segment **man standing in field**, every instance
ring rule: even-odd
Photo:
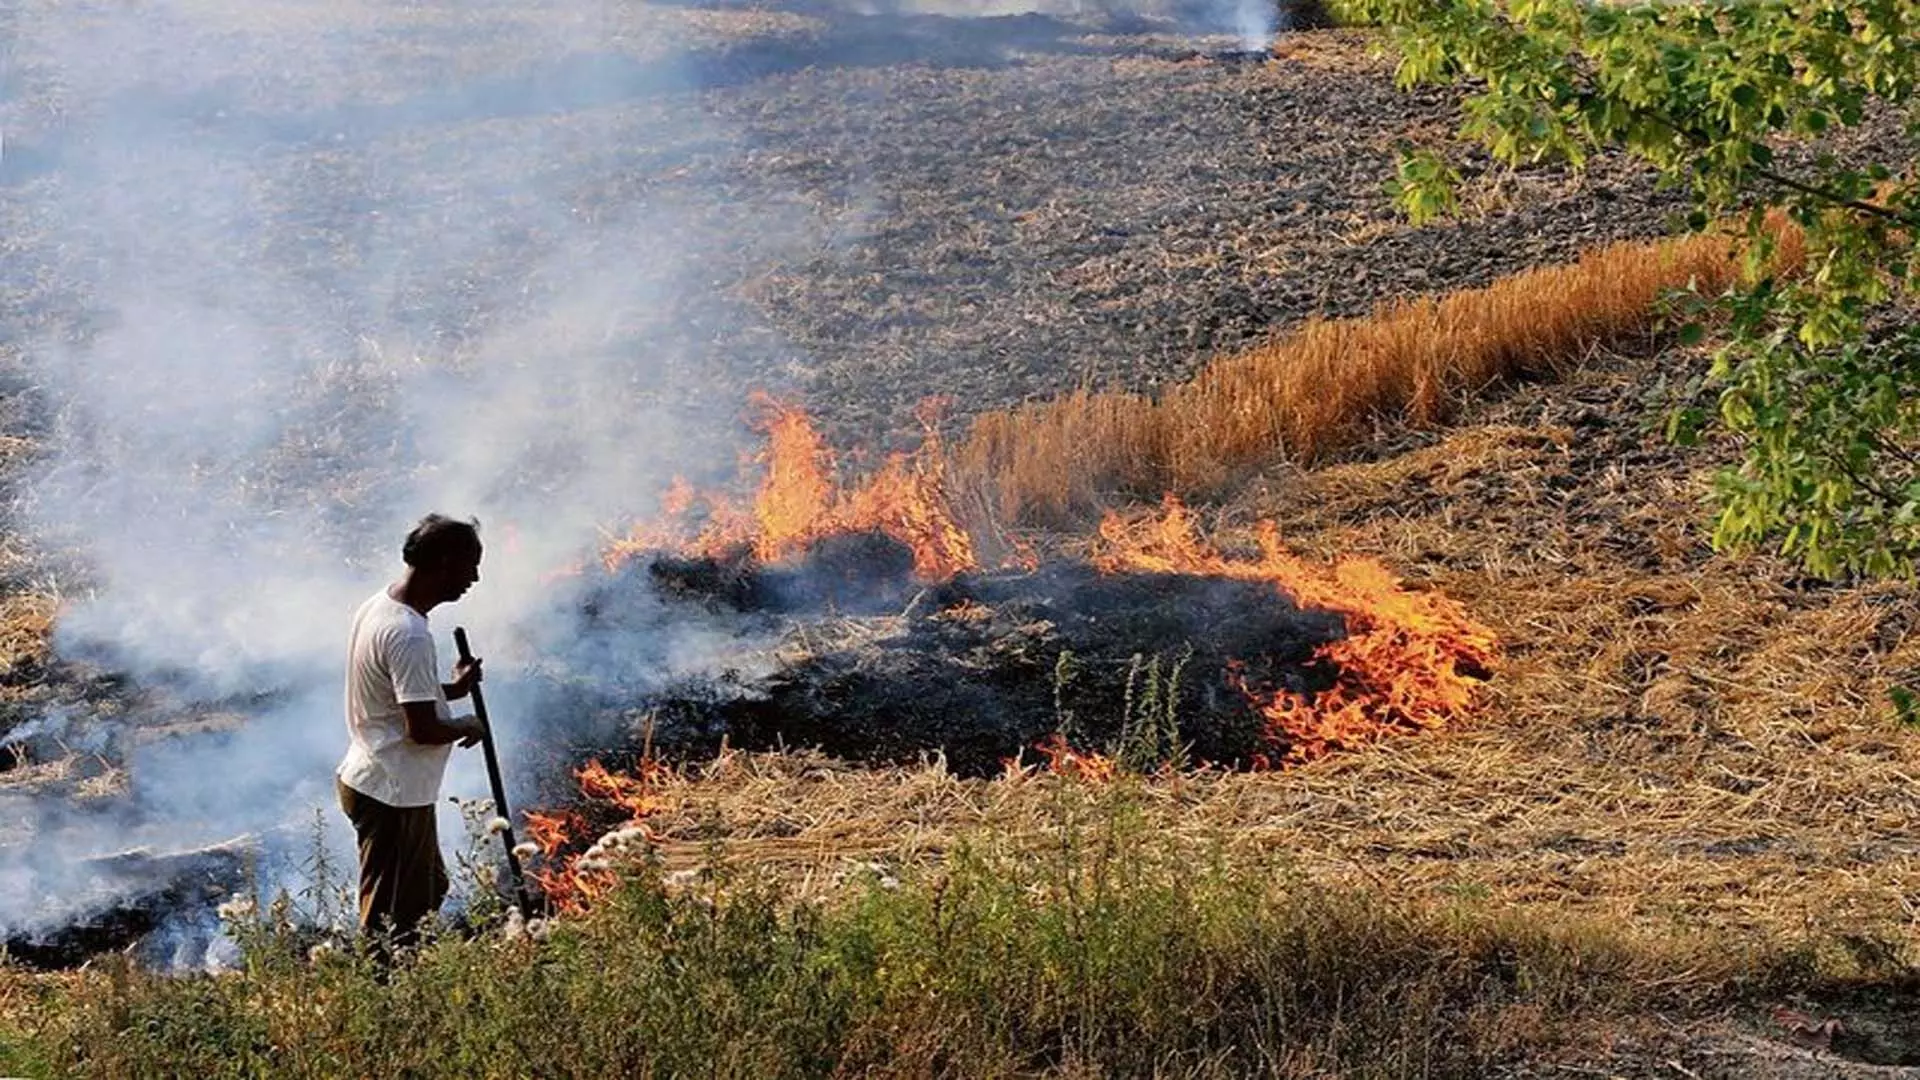
[[[352,621],[345,689],[349,750],[336,772],[337,795],[357,834],[359,919],[363,932],[390,931],[396,946],[414,942],[420,920],[438,909],[450,886],[437,839],[435,805],[452,744],[471,747],[483,734],[475,717],[452,717],[447,701],[464,698],[481,679],[480,661],[455,665],[453,682],[442,684],[427,615],[435,606],[457,600],[478,580],[482,549],[476,523],[429,514],[407,535],[402,551],[406,572],[359,607]]]

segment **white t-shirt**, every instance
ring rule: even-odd
[[[451,716],[439,678],[436,653],[427,618],[412,608],[391,598],[384,589],[362,604],[352,620],[345,689],[346,721],[351,743],[337,773],[340,780],[359,793],[395,807],[427,806],[436,802],[452,744],[426,745],[408,740],[402,703],[432,701],[443,722]]]

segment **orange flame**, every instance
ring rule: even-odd
[[[835,459],[805,413],[794,407],[768,402],[769,415],[765,421],[767,444],[761,458],[767,469],[753,502],[754,517],[759,529],[754,541],[755,554],[764,562],[775,562],[801,549],[810,540],[831,528],[836,493],[832,475]]]
[[[576,912],[582,907],[579,888],[574,883],[572,862],[575,858],[562,855],[562,848],[586,827],[585,819],[569,809],[553,813],[524,812],[529,838],[538,846],[541,856],[539,862],[527,868],[527,874],[559,911]]]
[[[651,760],[642,760],[632,774],[614,773],[596,759],[591,760],[576,773],[582,792],[592,798],[611,803],[626,811],[630,820],[636,822],[656,812],[662,805],[652,792],[666,768]]]
[[[579,914],[618,883],[618,874],[599,851],[604,839],[584,851],[567,851],[569,843],[582,838],[589,825],[584,816],[568,809],[553,814],[526,812],[529,836],[540,849],[541,859],[528,873],[558,913]],[[652,760],[643,760],[632,774],[614,773],[596,759],[575,771],[582,793],[594,802],[616,806],[627,813],[626,827],[650,840],[652,835],[643,821],[664,805],[654,793],[666,769]]]
[[[1337,671],[1334,686],[1310,697],[1243,686],[1261,708],[1274,742],[1284,748],[1279,764],[1298,764],[1340,749],[1358,748],[1391,733],[1423,731],[1447,726],[1466,716],[1477,688],[1491,671],[1497,642],[1492,631],[1471,618],[1461,604],[1438,592],[1409,590],[1385,566],[1368,558],[1343,558],[1329,567],[1316,566],[1285,550],[1273,522],[1262,522],[1258,528],[1259,556],[1229,559],[1205,541],[1186,506],[1168,496],[1158,516],[1130,523],[1110,513],[1100,526],[1101,548],[1094,561],[1104,569],[1202,574],[1271,582],[1301,605],[1343,614],[1347,636],[1320,648],[1316,657]]]
[[[638,525],[608,546],[604,555],[609,570],[641,551],[669,548],[714,555],[745,546],[764,564],[796,557],[824,536],[879,530],[912,550],[916,577],[939,580],[978,566],[972,537],[957,521],[947,494],[946,454],[934,426],[933,406],[920,410],[926,437],[914,454],[894,454],[878,472],[851,490],[839,486],[837,459],[803,409],[762,396],[754,400],[761,414],[756,424],[768,441],[756,458],[763,472],[749,509],[719,494],[701,495],[678,477],[664,499],[658,520]]]
[[[577,813],[565,810],[552,814],[530,811],[524,813],[530,838],[543,852],[550,853],[558,849],[576,835],[584,823]]]
[[[1096,783],[1109,781],[1118,774],[1118,764],[1111,759],[1098,753],[1078,751],[1072,748],[1062,733],[1056,732],[1033,746],[1044,758],[1048,772]]]

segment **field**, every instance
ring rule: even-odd
[[[675,475],[722,484],[756,447],[755,394],[802,407],[850,474],[940,436],[955,504],[996,551],[1071,559],[1099,548],[1098,523],[1144,525],[1178,492],[1220,551],[1254,550],[1260,521],[1305,560],[1375,559],[1412,588],[1449,596],[1499,641],[1491,676],[1457,718],[1272,771],[1144,769],[1037,750],[988,779],[921,762],[726,748],[647,773],[637,877],[540,932],[452,937],[390,981],[279,909],[238,918],[243,969],[211,977],[146,974],[108,954],[75,971],[0,970],[0,1071],[35,1074],[598,1074],[1856,1076],[1920,1075],[1912,1016],[1918,745],[1890,698],[1920,670],[1910,587],[1813,581],[1764,554],[1720,555],[1705,542],[1711,476],[1734,448],[1672,446],[1666,411],[1700,399],[1705,347],[1681,347],[1645,302],[1661,285],[1733,272],[1716,236],[1656,257],[1684,203],[1623,162],[1504,170],[1455,142],[1451,95],[1398,89],[1364,29],[1291,32],[1261,55],[1185,8],[983,11],[792,4],[186,6],[164,14],[0,0],[0,358],[0,478],[9,488],[0,571],[0,816],[0,883],[44,889],[44,850],[107,828],[123,846],[301,820],[326,802],[277,772],[226,800],[144,787],[142,768],[277,758],[322,777],[332,761],[333,602],[389,572],[388,537],[427,500],[487,508],[494,626],[537,612],[559,566],[656,514]],[[1399,145],[1450,146],[1470,163],[1459,217],[1413,229],[1384,194]],[[578,797],[556,766],[524,789],[544,809]],[[525,763],[591,752],[572,728],[564,752],[523,731]],[[312,723],[285,745],[235,734]],[[1857,139],[1911,153],[1884,124]]]

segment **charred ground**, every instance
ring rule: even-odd
[[[1346,632],[1339,614],[1301,609],[1269,583],[1169,573],[1116,573],[1065,560],[1030,568],[969,572],[930,586],[911,580],[911,554],[885,567],[886,537],[873,537],[849,554],[844,536],[786,567],[763,568],[743,554],[730,558],[643,554],[590,583],[582,602],[579,637],[635,639],[661,623],[663,607],[719,608],[753,624],[760,642],[720,679],[704,676],[660,687],[630,688],[577,677],[561,656],[540,675],[540,715],[581,717],[581,730],[601,733],[580,746],[550,745],[556,778],[589,759],[630,760],[647,750],[668,763],[710,758],[723,742],[741,750],[812,746],[844,760],[899,765],[938,755],[959,776],[992,777],[1055,733],[1073,747],[1097,749],[1149,769],[1173,761],[1241,769],[1289,749],[1268,737],[1253,692],[1305,694],[1326,688],[1334,673],[1313,663],[1315,650]]]

